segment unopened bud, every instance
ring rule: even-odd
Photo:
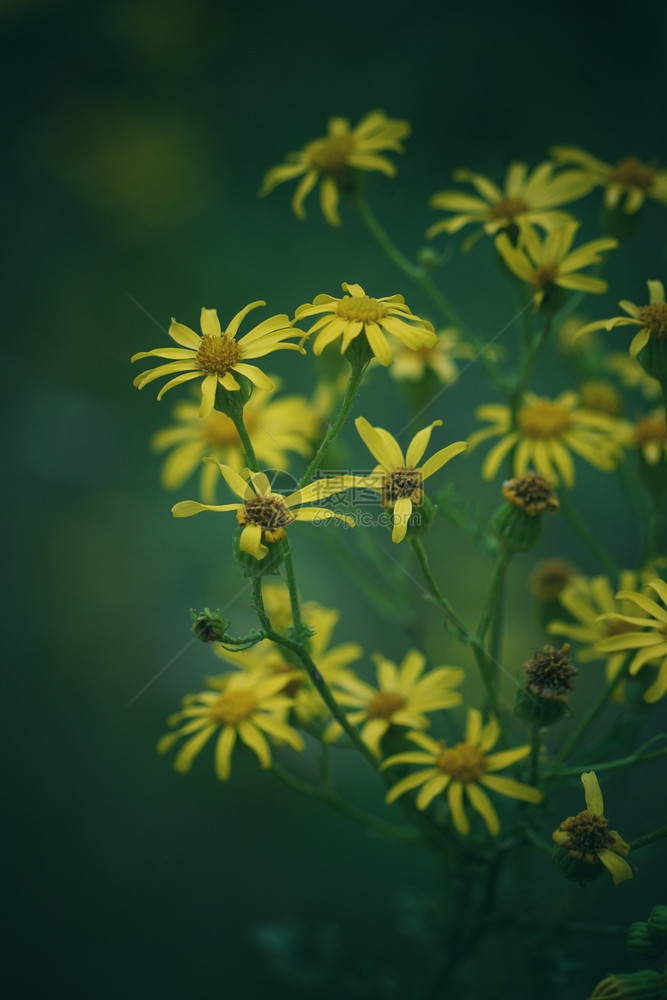
[[[204,642],[221,641],[227,630],[230,624],[230,621],[222,617],[219,610],[214,612],[206,607],[202,612],[197,613],[192,608],[190,612],[193,619],[192,631],[194,636]]]

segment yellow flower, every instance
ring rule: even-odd
[[[467,449],[468,445],[463,441],[453,443],[435,453],[422,466],[418,466],[428,445],[433,427],[442,425],[442,420],[437,420],[416,434],[408,446],[405,456],[395,438],[387,431],[379,427],[374,427],[362,416],[354,421],[359,434],[378,464],[369,477],[358,481],[355,485],[367,487],[379,493],[381,504],[392,511],[392,541],[398,543],[404,539],[407,532],[408,523],[414,507],[419,507],[424,500],[423,481],[435,473],[451,459]]]
[[[245,465],[245,452],[232,418],[215,409],[203,421],[199,416],[199,408],[194,402],[182,401],[174,409],[175,426],[160,430],[153,436],[151,444],[158,451],[173,449],[163,465],[161,479],[165,489],[175,489],[188,479],[197,467],[201,468],[201,497],[207,502],[214,502],[218,475],[213,463],[202,463],[202,458],[208,456],[239,471]],[[318,435],[320,420],[313,408],[303,396],[287,396],[277,400],[273,399],[273,390],[255,390],[243,409],[243,419],[258,460],[267,467],[286,469],[289,463],[287,452],[292,451],[307,457],[312,451],[311,441]]]
[[[615,885],[633,877],[632,868],[624,859],[630,851],[629,846],[616,831],[607,830],[608,821],[604,815],[603,800],[596,774],[591,771],[581,775],[585,793],[586,809],[576,816],[567,818],[553,834],[554,841],[565,849],[575,860],[594,865],[600,861],[610,871]]]
[[[649,703],[657,701],[667,692],[667,583],[657,577],[646,584],[660,597],[663,607],[644,594],[628,590],[622,590],[616,596],[617,600],[627,600],[644,612],[642,616],[613,613],[601,615],[601,620],[608,620],[622,627],[620,634],[613,635],[598,642],[597,647],[600,652],[611,652],[637,650],[630,664],[630,674],[635,675],[646,664],[654,660],[661,660],[656,681],[645,691],[644,698]],[[622,626],[631,626],[630,631]]]
[[[354,677],[339,680],[336,685],[344,690],[334,692],[337,703],[357,710],[347,716],[352,726],[364,723],[360,737],[376,756],[381,756],[381,739],[392,725],[427,728],[428,720],[425,713],[459,705],[463,699],[460,693],[450,690],[463,681],[464,671],[460,668],[443,666],[430,671],[422,677],[427,658],[420,652],[413,649],[406,654],[400,667],[380,654],[372,656],[377,668],[378,689]],[[340,723],[332,722],[325,734],[325,740],[334,741],[342,734]]]
[[[316,355],[320,355],[326,346],[341,336],[341,354],[345,353],[353,340],[363,332],[374,355],[382,365],[389,366],[393,358],[385,333],[391,334],[412,350],[433,346],[438,342],[432,324],[411,313],[401,294],[377,299],[367,296],[361,285],[343,282],[342,287],[348,294],[338,299],[325,293],[317,295],[312,303],[303,304],[296,311],[296,321],[318,314],[325,314],[307,331],[306,336],[317,333],[313,349]]]
[[[510,408],[503,404],[490,404],[479,407],[475,413],[478,418],[494,421],[492,426],[473,433],[468,441],[471,448],[490,437],[501,436],[502,440],[490,451],[482,466],[482,475],[489,480],[495,476],[503,460],[514,447],[513,473],[521,476],[527,469],[532,467],[557,484],[560,478],[567,487],[574,486],[575,472],[570,450],[602,471],[613,471],[621,452],[616,439],[618,420],[605,414],[577,408],[578,398],[574,392],[566,391],[553,400],[527,392],[517,415],[517,427],[512,431],[512,418]]]
[[[431,237],[442,231],[454,233],[470,223],[479,223],[487,235],[494,235],[501,230],[516,226],[522,234],[528,225],[536,225],[548,231],[563,226],[573,219],[567,212],[554,211],[554,207],[577,199],[590,191],[593,183],[579,171],[567,171],[554,174],[554,164],[545,162],[537,166],[529,176],[525,164],[513,162],[508,169],[503,190],[487,177],[467,170],[458,170],[453,175],[455,180],[469,181],[478,192],[477,196],[454,191],[445,191],[435,194],[430,200],[431,206],[458,214],[435,223],[426,234]]]
[[[605,413],[611,416],[619,416],[623,410],[623,400],[621,395],[612,383],[604,379],[588,379],[580,384],[579,389],[580,400],[585,409]]]
[[[576,337],[581,336],[592,331],[605,328],[608,332],[618,326],[640,326],[630,345],[629,353],[632,358],[636,358],[652,337],[657,340],[667,338],[667,310],[663,282],[656,280],[647,281],[649,292],[649,305],[638,306],[627,300],[623,300],[618,303],[628,315],[616,317],[587,324],[578,331]]]
[[[239,543],[240,549],[261,561],[269,551],[264,542],[272,544],[287,536],[286,527],[294,521],[320,522],[332,517],[342,520],[353,527],[355,521],[350,517],[327,508],[300,505],[322,499],[356,484],[354,477],[337,476],[320,479],[287,496],[273,492],[268,478],[264,472],[252,473],[247,469],[242,470],[247,479],[230,467],[220,464],[218,467],[229,487],[244,502],[219,505],[209,505],[190,500],[178,502],[172,509],[174,517],[188,517],[206,510],[217,512],[236,511],[237,521],[243,528]]]
[[[617,247],[618,241],[612,238],[601,238],[585,244],[570,252],[573,239],[579,224],[575,222],[559,229],[552,230],[541,241],[534,229],[528,225],[523,228],[520,246],[514,247],[505,232],[496,237],[495,245],[509,268],[520,280],[530,285],[533,290],[533,300],[538,307],[553,292],[554,286],[593,293],[604,293],[607,289],[607,283],[600,278],[574,273],[601,260],[599,252]]]
[[[291,706],[292,700],[278,693],[284,684],[283,677],[267,677],[260,674],[239,673],[229,677],[221,692],[207,691],[183,699],[183,709],[170,718],[170,724],[175,725],[185,722],[178,731],[166,734],[158,743],[158,752],[165,753],[182,737],[190,737],[181,747],[174,761],[174,768],[183,774],[189,771],[196,756],[212,736],[219,730],[215,751],[215,766],[217,777],[224,781],[229,777],[231,768],[231,755],[237,736],[255,752],[263,768],[270,768],[272,757],[266,734],[289,745],[299,752],[305,748],[300,734],[282,720],[280,713]]]
[[[590,181],[590,186],[605,186],[605,206],[610,209],[615,208],[624,197],[623,210],[629,214],[636,212],[643,204],[646,197],[650,197],[667,205],[667,170],[659,170],[656,163],[644,163],[633,156],[624,158],[614,165],[602,162],[578,147],[556,146],[549,152],[559,164],[575,165],[583,171]]]
[[[328,710],[317,691],[313,687],[305,670],[286,659],[285,650],[267,639],[247,650],[232,652],[216,644],[215,652],[225,662],[250,673],[267,676],[283,676],[283,686],[280,691],[292,700],[291,708],[302,725],[307,725],[314,719],[328,714]],[[301,606],[302,620],[313,632],[308,641],[310,655],[328,686],[347,680],[355,675],[347,668],[361,657],[363,650],[357,642],[347,642],[330,647],[331,636],[340,616],[338,611],[325,608],[314,602],[304,602]],[[264,588],[264,604],[274,627],[284,632],[293,623],[287,588],[280,584],[266,584]],[[206,680],[211,688],[224,688],[228,674]]]
[[[378,153],[382,150],[404,151],[400,141],[410,134],[410,125],[405,121],[390,119],[381,111],[373,111],[364,117],[354,129],[350,130],[349,121],[343,118],[329,119],[327,136],[310,142],[300,152],[288,154],[288,163],[274,167],[266,174],[260,194],[265,196],[280,183],[302,176],[292,201],[293,212],[301,219],[305,219],[304,199],[320,179],[320,201],[323,214],[330,225],[341,225],[338,210],[339,193],[353,190],[355,170],[369,171],[378,170],[391,177],[397,172],[392,162]]]
[[[557,596],[560,604],[572,617],[574,621],[552,620],[546,629],[550,635],[562,636],[580,645],[576,658],[582,662],[605,658],[605,675],[608,683],[616,677],[626,658],[627,653],[613,651],[606,655],[599,648],[599,642],[607,637],[628,631],[631,627],[619,622],[613,624],[601,621],[601,614],[617,612],[631,613],[632,609],[626,602],[619,604],[614,597],[615,591],[609,578],[603,575],[591,578],[576,574]],[[634,589],[639,583],[639,574],[630,570],[622,570],[619,576],[619,585],[624,590]],[[617,689],[616,700],[624,700],[624,694]]]
[[[637,448],[648,465],[656,466],[661,462],[667,463],[667,425],[664,408],[658,408],[650,415],[638,420],[633,424],[629,424],[625,427],[620,440],[624,446]]]
[[[567,561],[559,558],[552,558],[538,562],[531,573],[529,584],[531,594],[544,604],[549,603],[557,599],[559,595],[572,579],[577,572],[576,567]]]
[[[417,349],[413,349],[404,344],[398,344],[395,350],[394,360],[389,373],[397,380],[419,381],[431,370],[441,382],[448,384],[454,381],[459,373],[455,361],[462,358],[471,359],[475,356],[472,345],[461,341],[459,333],[455,328],[447,328],[437,332],[437,342],[432,346],[424,346]]]
[[[208,416],[214,408],[217,385],[229,391],[239,390],[240,385],[232,373],[244,376],[258,388],[269,390],[274,388],[274,383],[257,367],[246,362],[259,358],[278,350],[302,350],[299,345],[285,342],[286,338],[301,333],[292,327],[286,315],[273,316],[252,329],[239,340],[235,339],[241,322],[248,312],[267,303],[260,300],[248,305],[235,315],[223,332],[215,309],[202,308],[201,321],[202,337],[173,318],[168,333],[181,348],[163,348],[135,354],[131,362],[148,357],[171,359],[169,363],[146,371],[136,377],[133,384],[139,389],[163,375],[176,375],[159,391],[158,400],[172,387],[195,378],[202,378],[202,401],[199,415],[203,418]]]
[[[481,786],[503,795],[538,804],[542,799],[542,793],[535,787],[492,773],[505,768],[528,755],[531,748],[527,745],[490,754],[500,735],[498,723],[494,718],[483,728],[481,711],[469,709],[464,742],[449,748],[444,741],[437,741],[423,733],[411,732],[407,738],[420,747],[422,751],[407,751],[390,757],[381,764],[381,770],[394,765],[413,763],[427,766],[403,778],[391,788],[386,798],[388,805],[404,793],[421,785],[416,801],[417,808],[424,810],[436,796],[447,790],[447,798],[453,822],[459,833],[466,836],[470,831],[470,824],[463,806],[464,789],[469,803],[483,818],[490,834],[494,836],[499,833],[500,823],[492,803]]]
[[[648,375],[639,362],[627,354],[619,352],[610,352],[605,359],[605,366],[608,371],[617,376],[623,387],[632,390],[639,390],[646,399],[655,399],[661,395],[661,386],[659,380]]]

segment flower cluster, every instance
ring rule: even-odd
[[[217,659],[198,692],[186,696],[157,745],[181,774],[212,749],[214,773],[224,782],[243,752],[282,782],[390,839],[419,843],[441,855],[464,904],[464,922],[447,926],[457,963],[508,910],[495,910],[494,883],[507,858],[520,867],[535,846],[534,870],[547,852],[563,876],[583,886],[607,869],[616,885],[633,877],[629,844],[609,826],[597,777],[665,755],[659,732],[638,748],[614,747],[618,736],[655,723],[656,703],[667,695],[667,587],[664,551],[667,486],[667,306],[662,281],[652,277],[645,300],[619,302],[624,315],[602,320],[579,311],[580,301],[608,290],[607,262],[624,260],[623,217],[636,214],[646,199],[667,205],[667,171],[629,156],[609,165],[574,147],[559,146],[536,167],[513,161],[501,182],[466,169],[453,174],[474,191],[446,189],[432,196],[431,205],[445,213],[426,233],[450,242],[441,254],[431,244],[410,261],[371,210],[363,174],[393,175],[410,125],[373,110],[354,127],[344,118],[331,118],[327,132],[266,173],[261,194],[295,180],[292,210],[303,220],[306,196],[318,186],[324,220],[338,227],[344,199],[422,299],[411,304],[392,284],[343,281],[341,294],[300,292],[290,311],[270,316],[241,335],[244,318],[265,302],[251,301],[223,326],[215,309],[201,309],[201,334],[173,319],[168,334],[176,345],[138,353],[131,360],[162,359],[134,379],[138,389],[165,377],[157,398],[187,382],[198,392],[177,402],[172,425],[155,432],[151,445],[164,456],[162,484],[173,491],[199,473],[197,499],[178,499],[171,511],[180,520],[205,512],[233,514],[181,526],[184,534],[212,527],[226,542],[231,567],[246,577],[237,595],[192,614],[192,632]],[[440,289],[438,271],[466,227],[472,230],[461,250],[483,239],[514,304],[512,320],[483,337]],[[339,793],[337,763],[351,750],[379,783],[387,807],[400,800],[403,822],[377,817],[380,797],[366,809]],[[328,592],[340,584],[325,562],[331,552],[349,573],[349,602],[365,597],[374,609],[356,614],[370,634],[357,635],[339,610],[302,597],[304,579]],[[617,482],[638,522],[620,519],[608,546],[602,538],[609,516],[602,502]],[[570,208],[599,187],[605,188],[601,230],[589,232]],[[572,557],[589,572],[537,550],[556,512],[556,553],[580,541],[586,550]],[[580,773],[587,808],[562,820],[559,803]],[[487,376],[493,390],[469,405],[474,382],[446,391],[472,367]],[[304,395],[290,380],[310,355],[318,374]],[[516,599],[526,552],[536,556],[526,573],[536,602]],[[591,740],[590,727],[611,705],[620,720]],[[573,492],[595,488],[595,519]],[[660,829],[630,842],[634,851],[667,835]],[[625,325],[634,329],[627,355],[614,338]],[[495,498],[488,511],[477,506],[474,483]],[[375,613],[388,625],[376,642],[370,633]],[[537,611],[540,639],[526,628],[530,611]],[[321,532],[293,530],[295,522],[324,526]],[[252,625],[232,625],[237,612],[252,615]],[[290,771],[295,752],[303,755],[302,774]],[[478,567],[489,563],[488,582],[478,583]],[[280,378],[272,373],[278,351],[284,363]],[[304,552],[310,559],[310,575],[300,576]],[[638,945],[656,936],[648,922]]]

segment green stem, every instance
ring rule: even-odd
[[[243,420],[243,406],[232,405],[227,410],[233,422],[238,433],[245,452],[247,465],[254,472],[258,472],[260,467],[251,441]]]
[[[267,637],[272,641],[294,653],[305,669],[315,689],[326,705],[334,718],[340,725],[352,743],[376,773],[378,762],[355,728],[349,722],[346,715],[336,701],[319,670],[307,651],[302,638],[290,638],[277,631],[273,626],[264,608],[261,577],[253,577],[254,603]],[[298,595],[295,588],[294,594],[298,606]]]
[[[530,742],[531,748],[530,759],[529,784],[537,786],[539,782],[539,773],[540,753],[542,741],[542,728],[534,723],[531,727],[531,738]]]
[[[354,197],[354,203],[361,217],[385,254],[403,273],[419,286],[438,308],[446,320],[460,330],[475,348],[476,354],[475,360],[484,368],[494,384],[504,391],[505,376],[495,363],[485,356],[486,344],[480,343],[466,331],[465,325],[455,309],[437,287],[426,269],[413,263],[393,242],[377,218],[366,200],[361,193],[357,192]]]
[[[485,650],[477,638],[470,632],[441,592],[433,576],[428,562],[428,558],[422,543],[418,537],[411,535],[410,542],[427,584],[428,590],[436,602],[445,612],[448,618],[462,642],[472,646],[474,655],[485,687],[489,704],[494,714],[499,715],[499,704],[493,677],[494,671],[493,665]]]
[[[351,362],[351,372],[343,399],[338,413],[333,423],[329,427],[299,484],[299,489],[308,484],[319,467],[330,446],[338,435],[346,420],[368,364],[368,362]]]
[[[281,765],[274,761],[271,767],[271,772],[282,782],[293,790],[312,798],[324,802],[344,815],[358,823],[370,832],[387,839],[405,843],[416,842],[422,839],[418,831],[407,827],[402,827],[395,824],[385,822],[347,802],[341,798],[329,787],[316,787],[297,778],[285,769]]]
[[[497,605],[500,600],[505,574],[513,554],[503,547],[499,547],[496,552],[492,575],[476,632],[478,639],[483,645]]]
[[[558,777],[579,775],[584,772],[591,771],[598,773],[622,768],[649,761],[653,759],[659,758],[667,756],[667,746],[660,749],[644,754],[641,748],[628,756],[610,761],[595,764],[572,767],[560,770],[556,773]]]
[[[667,825],[666,825],[630,843],[629,847],[633,850],[646,846],[658,840],[667,838]]]
[[[596,557],[607,575],[614,581],[618,578],[619,570],[611,557],[604,547],[592,533],[589,529],[572,503],[570,496],[566,488],[559,491],[559,497],[560,507],[574,532]]]
[[[518,412],[521,406],[524,394],[530,380],[537,361],[551,334],[552,317],[549,315],[546,319],[542,328],[536,334],[532,334],[532,321],[524,334],[526,346],[523,352],[519,368],[510,395],[511,423],[511,429],[516,430],[518,419]],[[524,319],[531,320],[530,314],[524,312]]]
[[[301,636],[303,631],[303,624],[293,564],[289,539],[285,538],[282,543],[283,549],[283,564],[290,600],[294,630],[297,635]]]
[[[629,657],[624,666],[611,681],[607,683],[602,693],[598,699],[591,707],[571,736],[564,745],[554,761],[554,770],[563,762],[585,734],[589,727],[603,710],[614,693],[620,685],[627,678],[630,661]]]
[[[476,638],[482,650],[488,651],[487,662],[487,668],[494,692],[497,692],[499,680],[497,666],[499,657],[502,632],[502,604],[505,575],[513,554],[503,547],[496,550],[492,575],[476,633]],[[487,647],[486,640],[487,632],[493,624],[490,646]],[[497,701],[493,710],[497,712]]]

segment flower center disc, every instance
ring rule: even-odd
[[[243,507],[246,523],[260,526],[266,530],[273,530],[283,527],[291,522],[294,518],[280,496],[275,495],[257,496],[248,501]]]
[[[638,446],[652,442],[661,443],[667,442],[667,423],[665,419],[661,414],[653,417],[648,417],[638,423],[635,429],[635,440]]]
[[[627,622],[617,620],[608,623],[604,632],[604,638],[635,631],[637,630],[637,626]]]
[[[352,297],[347,295],[338,301],[337,310],[337,315],[351,321],[374,322],[385,317],[388,312],[387,306],[376,299],[365,295]]]
[[[307,153],[308,159],[312,167],[321,172],[337,175],[344,172],[347,168],[347,158],[354,151],[355,145],[354,136],[350,133],[344,133],[337,136],[314,141],[309,147]]]
[[[530,207],[524,199],[517,197],[508,196],[501,199],[491,206],[489,210],[489,218],[493,220],[505,219],[510,223],[514,221],[515,217],[524,213],[530,211]]]
[[[406,703],[406,699],[402,696],[394,692],[386,691],[382,691],[373,697],[368,706],[367,713],[369,718],[383,718],[388,719],[397,711],[404,707]]]
[[[658,303],[642,307],[638,310],[637,319],[643,324],[649,327],[654,335],[661,337],[667,333],[667,303]]]
[[[568,412],[550,402],[540,401],[520,410],[518,416],[518,422],[521,433],[529,437],[538,438],[547,438],[558,437],[571,427],[571,418]]]
[[[487,769],[486,757],[484,751],[466,743],[462,743],[452,748],[444,748],[437,760],[437,767],[457,781],[468,783],[476,781]]]
[[[209,713],[211,720],[223,725],[235,725],[252,714],[257,705],[256,698],[248,691],[238,690],[223,693],[215,704],[210,708]]]
[[[384,506],[392,507],[399,498],[410,498],[416,506],[420,505],[423,501],[422,480],[422,475],[420,470],[408,467],[392,471],[386,478],[381,501]]]
[[[552,285],[557,275],[557,267],[553,264],[548,265],[542,265],[537,268],[531,279],[531,283],[534,288],[538,290],[542,290]]]
[[[653,168],[643,163],[634,157],[627,157],[620,161],[612,171],[609,176],[609,182],[625,186],[638,188],[645,191],[649,189],[653,181],[655,172]]]
[[[227,335],[216,336],[208,335],[202,336],[202,341],[196,356],[196,361],[202,372],[208,375],[224,376],[233,365],[240,360],[240,350],[235,340]]]
[[[596,862],[599,851],[611,848],[614,844],[614,839],[607,830],[608,822],[606,817],[584,810],[576,816],[568,818],[560,825],[559,830],[568,833],[570,838],[565,845],[569,853],[579,859],[591,863]]]

